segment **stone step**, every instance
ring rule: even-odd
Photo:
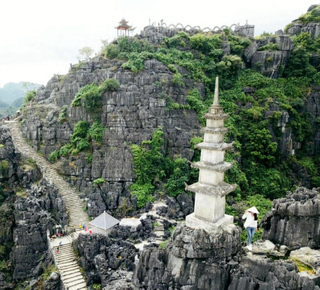
[[[66,265],[68,264],[63,265],[59,265],[59,270],[65,273],[72,271],[73,272],[79,269],[77,268],[79,267],[77,263],[72,263],[74,264],[70,264]]]
[[[66,270],[60,271],[61,275],[61,278],[62,276],[64,280],[66,278],[70,275],[75,275],[73,274],[82,275],[81,271],[78,269],[69,269],[71,270]]]
[[[60,249],[58,254],[56,249],[55,252],[55,257],[58,259],[63,259],[71,257],[75,258],[74,257],[74,255],[71,251],[63,250]]]
[[[87,289],[86,283],[84,282],[82,283],[72,287],[71,286],[67,289],[70,290],[78,290]]]
[[[68,272],[67,276],[66,274],[62,275],[61,273],[61,276],[63,276],[63,280],[66,280],[70,278],[77,277],[81,276],[83,279],[82,273],[79,271],[76,271],[72,272]]]
[[[82,279],[80,280],[67,283],[63,283],[66,284],[68,287],[68,289],[71,289],[71,287],[76,287],[83,286],[81,287],[86,286],[86,284],[84,280],[85,279]],[[74,289],[78,289],[80,288],[76,288]]]
[[[64,262],[66,263],[59,262],[59,269],[63,270],[72,268],[76,268],[77,269],[79,267],[77,263],[78,262],[73,261],[71,262]]]
[[[59,250],[60,250],[60,253],[65,254],[71,254],[72,256],[74,255],[73,250],[72,248],[66,248],[66,244],[65,246],[61,246]]]
[[[71,257],[75,258],[73,252],[68,250],[60,250],[58,255],[57,253],[56,256],[56,257],[60,259],[63,258],[67,258]]]
[[[69,276],[64,278],[64,283],[68,284],[76,281],[84,281],[83,277],[80,273],[80,276],[79,274],[75,276],[67,275]]]
[[[57,256],[56,255],[56,259],[59,263],[63,261],[64,262],[68,262],[75,261],[75,257],[71,255],[70,256],[66,256],[64,255],[59,257]]]

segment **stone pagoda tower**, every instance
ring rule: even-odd
[[[224,182],[224,174],[228,169],[232,168],[232,164],[224,161],[225,151],[232,148],[232,143],[224,143],[224,136],[228,130],[224,126],[224,121],[228,118],[228,114],[223,114],[223,109],[219,104],[219,84],[217,76],[215,86],[215,92],[213,104],[210,108],[208,113],[204,116],[206,120],[206,126],[204,129],[204,141],[196,146],[201,149],[201,154],[200,161],[192,164],[193,168],[199,168],[199,181],[186,187],[186,189],[195,193],[195,207],[194,212],[186,217],[186,226],[197,229],[202,228],[209,232],[213,232],[217,231],[219,227],[224,227],[233,223],[233,216],[225,215],[225,196],[236,189],[237,185],[231,185]]]

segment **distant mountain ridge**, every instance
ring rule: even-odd
[[[25,98],[27,91],[33,90],[37,90],[40,86],[43,86],[40,84],[36,84],[20,81],[22,82],[16,83],[11,82],[4,85],[3,88],[0,88],[0,118],[10,115],[12,115],[22,106],[24,98]]]
[[[15,100],[20,98],[24,98],[27,91],[34,90],[38,89],[41,85],[42,84],[36,84],[20,81],[22,82],[16,83],[11,82],[6,84],[1,88],[0,89],[0,103],[6,103],[8,106],[12,104]],[[4,107],[1,104],[0,107]]]

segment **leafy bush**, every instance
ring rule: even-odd
[[[100,89],[97,85],[93,83],[93,84],[90,85],[90,89],[87,90],[86,93],[84,93],[83,97],[84,101],[84,105],[85,109],[89,112],[96,112],[96,110],[99,110],[102,106],[102,97]]]
[[[116,91],[118,90],[120,85],[119,84],[117,80],[113,78],[112,78],[105,80],[102,84],[99,89],[103,92],[108,91]]]
[[[28,91],[26,94],[26,96],[24,100],[24,104],[28,103],[33,100],[36,95],[36,90],[30,90],[32,91]]]
[[[59,115],[59,122],[62,123],[66,121],[67,121],[68,117],[67,119],[67,113],[68,107],[69,106],[65,105],[61,108]]]
[[[77,141],[76,148],[77,149],[80,151],[83,151],[89,149],[91,147],[90,143],[86,140],[85,139],[81,139],[78,143]],[[75,155],[78,153],[74,154]]]
[[[93,84],[87,85],[81,88],[75,96],[73,101],[71,105],[73,107],[81,106],[82,104],[81,100],[83,99],[87,92],[97,87],[95,83],[91,83]]]
[[[107,91],[115,91],[119,89],[119,84],[117,80],[113,78],[105,80],[100,86],[98,86],[94,83],[87,85],[80,89],[78,93],[76,94],[72,103],[72,107],[82,106],[82,103],[87,111],[90,112],[95,112],[100,109],[101,109],[102,105],[102,95]]]
[[[113,59],[117,57],[119,55],[120,51],[120,50],[119,46],[111,43],[107,46],[106,47],[104,52],[105,56],[109,58],[109,59]]]
[[[177,72],[176,74],[175,72],[173,79],[172,78],[172,83],[176,85],[181,87],[182,86],[184,85],[183,79],[181,74]]]
[[[94,122],[92,126],[89,128],[88,133],[88,138],[94,140],[100,144],[102,144],[102,142],[103,134],[106,129],[106,128],[102,126],[99,122]]]
[[[99,186],[107,182],[106,181],[104,178],[98,178],[93,181],[94,186]]]
[[[134,170],[137,176],[137,180],[131,187],[132,194],[137,195],[138,205],[140,207],[144,206],[147,201],[152,199],[152,195],[154,191],[154,184],[162,179],[165,175],[165,159],[164,155],[162,151],[162,146],[164,143],[162,130],[159,128],[153,133],[152,140],[148,141],[143,141],[141,146],[136,145],[132,145],[131,147],[133,155],[134,165]]]
[[[189,180],[190,176],[190,166],[187,159],[183,158],[176,158],[173,163],[173,172],[170,176],[165,186],[168,192],[168,195],[175,197],[181,193],[184,192],[185,186],[185,182],[186,184]]]
[[[202,125],[206,124],[205,123],[205,119],[203,117],[207,108],[204,104],[202,100],[202,98],[199,91],[196,89],[194,89],[190,91],[189,90],[187,98],[187,102],[190,106],[197,114],[199,120]]]
[[[73,149],[73,145],[70,143],[68,143],[66,144],[60,148],[59,152],[59,156],[64,156],[66,157],[70,155]]]
[[[317,6],[317,7],[310,11],[309,11],[303,15],[299,17],[297,21],[301,23],[306,24],[312,22],[320,23],[320,5]]]
[[[90,127],[90,124],[86,121],[80,121],[76,123],[74,127],[74,132],[70,138],[72,143],[75,143],[81,139],[86,138],[88,131]]]
[[[56,161],[59,157],[59,151],[56,150],[52,152],[49,156],[49,158],[48,158],[51,163],[57,162]]]
[[[145,206],[148,201],[152,202],[153,201],[153,197],[152,195],[154,192],[154,186],[149,182],[142,184],[135,183],[130,187],[131,193],[131,194],[136,195],[138,208],[143,208],[141,207]]]
[[[279,49],[279,48],[278,44],[274,43],[268,43],[268,44],[261,47],[260,46],[258,50],[261,51],[278,51]]]
[[[90,153],[86,158],[87,163],[90,164],[91,164],[93,159],[93,155]]]
[[[3,174],[7,171],[9,170],[9,164],[7,160],[4,160],[0,161],[0,173]]]

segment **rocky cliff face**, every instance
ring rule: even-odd
[[[0,139],[1,185],[1,195],[4,199],[2,204],[0,204],[0,259],[1,263],[0,276],[0,289],[13,289],[14,285],[13,278],[17,281],[21,281],[27,278],[31,278],[35,288],[38,284],[38,278],[43,273],[45,268],[52,262],[47,254],[47,229],[53,230],[56,224],[67,225],[69,221],[64,204],[56,188],[46,180],[41,180],[41,173],[33,160],[25,158],[23,154],[16,152],[11,136],[10,132],[7,126],[0,126]],[[61,280],[59,277],[51,277],[46,284],[59,285]]]
[[[21,156],[15,152],[13,142],[11,137],[9,128],[3,124],[0,128],[0,163],[1,161],[0,178],[1,184],[8,184],[10,188],[14,187],[14,184],[17,179],[17,177],[15,174],[17,170]]]
[[[53,151],[58,149],[69,141],[75,123],[81,120],[86,120],[92,122],[92,116],[86,112],[83,107],[68,107],[67,114],[67,120],[61,123],[58,119],[60,106],[70,105],[76,93],[82,86],[93,83],[100,83],[108,78],[115,78],[120,84],[119,90],[115,92],[108,92],[103,95],[103,107],[100,113],[101,123],[107,129],[104,133],[102,145],[93,145],[92,162],[88,162],[83,154],[79,156],[62,159],[61,164],[57,165],[65,176],[82,191],[88,194],[89,202],[88,213],[93,216],[100,214],[103,210],[113,210],[122,206],[125,201],[128,208],[135,208],[135,201],[131,199],[128,189],[135,177],[130,144],[139,144],[144,140],[150,140],[153,132],[156,128],[161,127],[164,133],[165,143],[164,150],[168,151],[171,156],[179,155],[190,160],[194,154],[190,144],[191,137],[199,134],[200,127],[195,111],[185,109],[179,110],[170,110],[168,103],[173,102],[185,105],[186,101],[187,90],[196,87],[203,93],[204,88],[202,84],[195,83],[189,79],[184,79],[185,86],[177,86],[172,81],[173,75],[166,66],[154,60],[146,61],[144,71],[137,74],[119,68],[121,62],[107,61],[101,58],[97,58],[89,62],[82,64],[79,68],[73,67],[65,78],[59,82],[56,76],[48,83],[47,87],[39,90],[36,99],[38,103],[26,108],[23,117],[22,129],[25,136],[33,142],[46,157]],[[93,180],[103,177],[107,182],[98,188],[93,188],[92,184]]]
[[[318,248],[320,244],[319,225],[320,227],[320,190],[319,188],[311,190],[304,188],[298,188],[295,192],[287,194],[285,198],[274,200],[272,211],[266,214],[262,222],[262,225],[264,229],[263,238],[271,241],[276,244],[285,245],[293,249],[303,247]]]
[[[80,264],[85,271],[88,285],[97,284],[101,284],[102,287],[106,287],[111,282],[115,280],[119,280],[124,277],[130,281],[132,277],[132,272],[134,269],[135,257],[138,251],[132,243],[119,239],[113,240],[102,235],[80,235],[73,245],[81,257],[80,260]]]
[[[48,249],[47,236],[47,228],[53,235],[56,224],[64,226],[68,224],[69,220],[67,215],[65,206],[56,188],[47,181],[42,179],[39,186],[33,185],[31,189],[23,192],[22,196],[18,196],[14,204],[15,226],[13,230],[13,238],[14,244],[12,254],[12,260],[14,269],[13,278],[18,279],[23,279],[38,274],[34,271],[41,271],[36,266],[42,263],[43,259],[42,255],[46,253]]]
[[[293,42],[289,36],[285,35],[279,35],[255,40],[245,49],[244,54],[248,66],[256,70],[261,72],[262,74],[271,78],[276,78],[281,76],[281,66],[286,66],[289,60],[289,58],[293,49]],[[262,48],[271,44],[276,45],[278,49],[276,50],[264,50]]]
[[[313,38],[317,38],[320,34],[320,24],[316,22],[310,22],[306,24],[298,21],[299,20],[294,20],[289,26],[286,32],[290,35],[298,35],[301,33],[308,33]],[[312,11],[314,15],[319,16],[320,14],[319,10],[315,8],[319,5],[311,5],[308,10],[307,12],[311,12]]]

